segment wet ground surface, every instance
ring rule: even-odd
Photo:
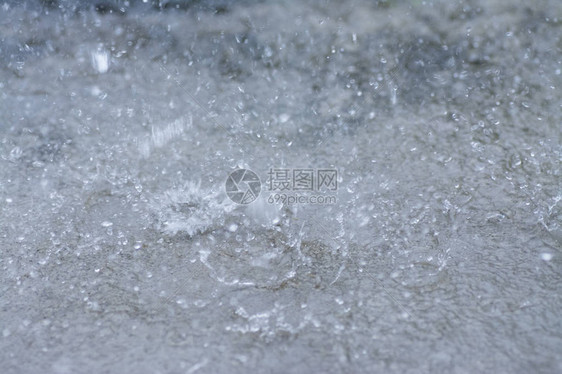
[[[0,368],[1,373],[218,373],[378,372],[383,373],[553,373],[562,372],[562,194],[561,175],[562,4],[557,1],[388,1],[369,2],[297,1],[130,2],[36,2],[0,4]],[[304,168],[338,170],[335,204],[270,204],[266,179],[271,168]],[[237,205],[225,193],[226,176],[239,167],[253,170],[261,179],[262,195],[249,205]]]

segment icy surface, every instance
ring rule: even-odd
[[[57,2],[9,1],[0,4],[0,373],[361,373],[562,373],[562,138],[562,2],[557,0],[521,1],[218,1]],[[274,206],[261,197],[246,207],[227,200],[223,185],[229,172],[244,166],[262,174],[275,167],[338,168],[340,180],[337,205]]]

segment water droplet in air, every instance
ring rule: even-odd
[[[542,253],[541,255],[541,259],[545,261],[550,261],[553,257],[554,256],[550,253]]]

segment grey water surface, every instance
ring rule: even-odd
[[[0,1],[0,373],[561,373],[562,361],[562,2],[555,0],[519,1],[484,0],[272,1],[29,1]],[[329,191],[338,201],[322,204],[272,202],[267,177],[272,169],[337,170],[337,189]],[[261,194],[251,204],[235,204],[225,194],[227,175],[240,168],[252,170],[261,179]]]

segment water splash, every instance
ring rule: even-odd
[[[220,226],[224,224],[225,215],[235,207],[223,199],[222,194],[210,189],[201,188],[200,182],[188,182],[183,185],[176,188],[170,189],[161,194],[154,196],[150,205],[156,217],[156,226],[168,234],[173,235],[180,233],[184,233],[190,236],[205,232],[211,228]]]

